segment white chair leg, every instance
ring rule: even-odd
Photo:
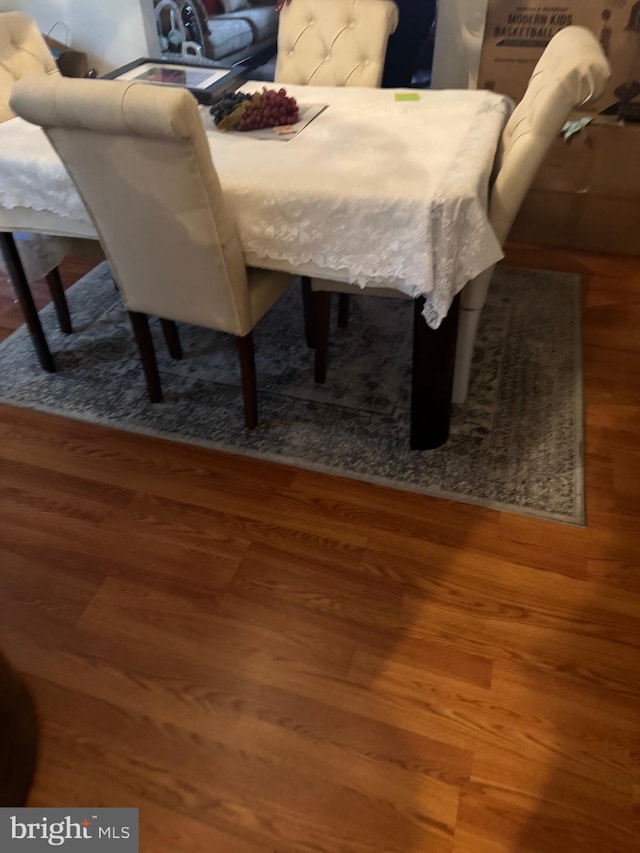
[[[481,312],[484,305],[495,266],[491,266],[467,283],[462,292],[462,301],[459,317],[452,399],[453,404],[461,404],[465,402],[468,392],[470,374],[476,335]]]
[[[454,404],[463,404],[467,397],[472,360],[477,329],[482,309],[477,309],[464,309],[460,310],[458,329],[452,398]]]

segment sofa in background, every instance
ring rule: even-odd
[[[163,55],[181,53],[188,58],[198,57],[226,65],[230,65],[250,58],[272,48],[275,55],[279,16],[276,10],[276,0],[154,0],[154,5]],[[173,39],[173,43],[166,54],[167,46]]]
[[[271,42],[276,43],[278,25],[278,14],[275,8],[276,0],[193,0],[203,6],[207,15],[208,47],[205,52],[209,58],[221,60],[255,51],[267,46]]]

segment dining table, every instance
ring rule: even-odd
[[[200,108],[213,162],[236,223],[247,265],[367,287],[367,292],[391,288],[414,302],[410,447],[427,450],[442,445],[448,436],[459,295],[465,284],[504,257],[488,217],[488,194],[499,153],[501,135],[513,105],[508,98],[486,90],[413,90],[317,87],[286,85],[286,92],[298,100],[302,122],[289,131],[225,132],[215,127],[207,106]],[[17,117],[0,125],[0,240],[10,274],[43,368],[56,369],[10,232],[24,231],[97,240],[94,224],[63,165],[41,129]],[[278,85],[247,81],[241,89],[250,93]]]

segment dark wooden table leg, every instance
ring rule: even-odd
[[[414,321],[410,448],[417,450],[434,449],[444,444],[449,437],[449,429],[460,297],[457,295],[448,314],[437,330],[430,329],[422,315],[424,297],[414,300]]]
[[[0,232],[0,248],[26,323],[32,338],[40,364],[45,371],[55,372],[56,368],[41,325],[40,320],[13,236],[10,232]]]

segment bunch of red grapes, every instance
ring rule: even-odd
[[[246,106],[238,124],[235,129],[241,131],[247,131],[293,124],[298,120],[298,108],[295,98],[287,96],[285,88],[277,90],[264,90],[257,103]]]

